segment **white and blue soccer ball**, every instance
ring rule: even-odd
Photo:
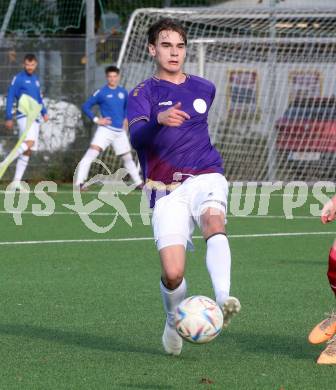
[[[199,344],[208,343],[218,336],[222,329],[223,325],[223,315],[222,311],[216,302],[205,296],[198,295],[187,298],[180,303],[175,312],[175,324],[178,334],[186,341]]]

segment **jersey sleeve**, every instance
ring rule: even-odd
[[[98,90],[92,95],[91,95],[89,99],[82,105],[82,109],[85,114],[89,119],[93,120],[95,116],[91,109],[94,105],[98,104],[99,100],[99,96],[100,90]]]
[[[139,121],[149,121],[151,114],[151,103],[147,92],[144,85],[140,85],[130,92],[128,99],[127,116],[128,122],[130,127],[135,123]]]
[[[144,84],[141,84],[130,93],[128,103],[128,115],[130,138],[132,146],[137,150],[143,149],[152,143],[154,137],[161,130],[162,126],[159,124],[155,115],[151,115],[151,109],[152,105],[149,96],[149,92],[144,88]]]
[[[40,104],[42,104],[41,115],[43,116],[47,114],[47,110],[44,102],[42,97],[41,95]]]
[[[37,80],[38,86],[38,100],[39,104],[41,104],[42,105],[41,114],[43,116],[47,114],[47,110],[45,105],[43,99],[40,86],[39,81],[40,80]]]
[[[12,110],[13,106],[19,86],[19,78],[20,77],[16,76],[12,79],[12,81],[8,89],[7,99],[6,104],[6,114],[5,119],[8,120],[12,120],[13,116]]]
[[[123,117],[125,119],[127,119],[127,114],[128,98],[128,92],[125,88],[124,92],[125,96],[124,103],[124,108],[123,106],[124,110]]]

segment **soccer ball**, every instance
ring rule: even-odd
[[[223,315],[221,310],[217,303],[208,297],[202,296],[192,296],[187,298],[180,303],[175,312],[175,324],[178,334],[186,341],[199,344],[210,342],[221,332],[223,324]]]

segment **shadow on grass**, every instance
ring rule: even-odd
[[[128,343],[126,340],[116,339],[111,336],[101,336],[58,329],[47,328],[38,326],[15,324],[0,324],[0,334],[14,336],[28,337],[28,338],[46,341],[53,342],[65,345],[73,345],[79,347],[105,351],[126,352],[148,354],[166,357],[159,349],[150,348],[145,343],[142,345],[136,345],[132,340],[128,339]]]
[[[166,360],[172,357],[165,355],[161,349],[151,348],[145,341],[142,345],[136,344],[130,338],[126,339],[117,339],[112,336],[102,336],[59,329],[48,328],[39,326],[18,324],[0,324],[0,334],[5,335],[23,337],[66,345],[72,345],[77,347],[103,351],[136,353],[156,356],[160,356]],[[318,352],[314,346],[310,345],[305,336],[292,336],[272,334],[257,334],[250,332],[238,333],[233,331],[229,331],[218,338],[217,342],[225,344],[233,348],[237,348],[241,351],[256,354],[268,354],[276,356],[282,355],[290,357],[293,359],[304,359],[311,360],[315,358]],[[154,385],[143,385],[139,388],[148,389],[155,388]],[[194,359],[187,354],[185,354],[184,360]],[[155,386],[159,389],[170,388],[168,387],[159,387]],[[126,384],[130,388],[136,385]]]
[[[222,339],[223,344],[224,343],[228,342],[236,344],[241,351],[252,353],[257,355],[259,354],[282,355],[290,357],[294,359],[304,359],[311,360],[315,358],[316,353],[316,348],[308,343],[306,336],[296,336],[298,337],[274,334],[267,334],[241,333],[229,332]]]

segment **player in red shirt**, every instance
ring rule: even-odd
[[[336,364],[336,313],[332,312],[325,320],[316,325],[309,335],[309,341],[313,344],[319,344],[327,341],[327,346],[320,355],[317,361],[318,364]],[[329,253],[329,263],[327,275],[332,290],[336,297],[336,239]],[[336,195],[328,201],[323,207],[321,215],[321,220],[323,224],[331,222],[336,219]]]

